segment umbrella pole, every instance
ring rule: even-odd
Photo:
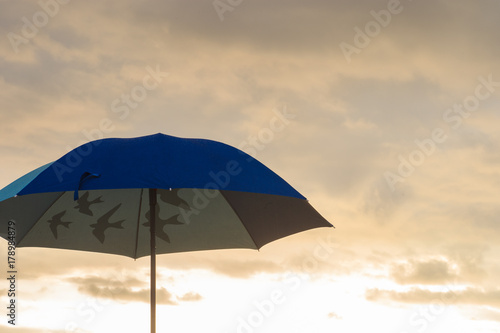
[[[157,193],[157,189],[149,189],[150,213],[150,259],[151,257],[150,266],[151,271],[150,276],[150,289],[151,323],[151,333],[156,333],[156,254],[155,243],[156,237],[155,233],[156,229],[156,215]]]

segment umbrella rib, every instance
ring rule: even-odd
[[[250,233],[238,212],[236,211],[230,202],[224,194],[222,190],[219,190],[219,192],[223,197],[228,205],[230,206],[232,210],[236,215],[243,226],[247,232],[247,233],[251,239],[254,244],[256,249],[258,250],[260,249],[258,245],[256,243],[253,237]]]
[[[42,216],[44,216],[47,211],[67,192],[68,191],[63,191],[41,214],[37,217],[36,221],[37,222],[32,224],[32,225],[23,236],[21,239],[17,240],[17,244],[20,244],[26,235],[28,235],[34,227],[36,225],[37,225],[40,220]]]
[[[139,234],[140,220],[140,216],[142,208],[142,204],[143,194],[144,189],[142,188],[141,187],[140,195],[138,212],[137,219],[136,239],[135,242],[134,259],[138,258],[137,257],[138,246]]]

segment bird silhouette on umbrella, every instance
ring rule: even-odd
[[[61,225],[69,229],[69,224],[73,223],[71,222],[66,222],[61,220],[61,218],[65,215],[66,211],[64,211],[55,215],[49,220],[48,221],[51,230],[55,238],[58,239],[58,236],[57,227]]]
[[[94,229],[92,232],[97,239],[104,244],[105,236],[104,232],[109,228],[123,229],[122,223],[126,220],[121,220],[116,222],[110,223],[109,221],[112,215],[120,208],[121,204],[119,204],[99,218],[95,224],[89,225]]]
[[[101,200],[102,196],[100,196],[97,198],[91,201],[89,201],[89,192],[87,191],[86,193],[77,200],[78,205],[73,208],[79,208],[79,212],[90,216],[93,216],[93,212],[90,210],[90,206],[97,203],[100,203],[105,202]]]
[[[165,232],[164,227],[167,225],[183,225],[184,223],[178,221],[178,216],[181,214],[177,214],[167,219],[161,219],[159,216],[159,206],[156,206],[156,236],[161,239],[167,242],[168,243],[170,243],[170,239],[167,233]],[[150,226],[150,212],[149,210],[146,214],[146,218],[148,219],[148,222],[143,223],[143,226],[148,227]]]

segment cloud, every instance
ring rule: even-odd
[[[192,253],[175,254],[168,256],[158,256],[157,261],[158,265],[177,270],[186,270],[201,269],[228,276],[233,278],[244,279],[260,273],[278,273],[284,270],[278,262],[279,258],[278,259],[273,251],[267,251],[267,256],[263,255],[257,251],[251,250],[229,250],[227,251],[207,251]]]
[[[376,180],[373,183],[367,187],[362,204],[363,212],[376,218],[378,222],[385,223],[390,220],[400,207],[404,205],[404,203],[412,199],[412,188],[406,184],[400,184],[393,192],[387,184],[386,179],[380,177]]]
[[[187,302],[199,301],[203,299],[203,297],[199,294],[194,292],[190,292],[188,293],[183,295],[177,298],[181,301],[189,301]]]
[[[316,0],[306,4],[296,1],[278,2],[255,1],[242,4],[236,7],[234,11],[225,13],[226,20],[221,22],[212,2],[207,2],[187,5],[181,1],[167,1],[160,4],[156,1],[148,1],[143,4],[136,4],[133,11],[135,20],[141,23],[148,22],[154,22],[158,25],[165,25],[171,34],[179,35],[184,39],[193,39],[225,46],[232,45],[244,46],[258,50],[289,51],[305,53],[327,48],[331,43],[331,36],[336,34],[335,24],[329,18],[333,16],[342,20],[342,5]]]
[[[486,258],[490,249],[488,245],[479,243],[479,244],[467,242],[454,244],[448,248],[450,260],[456,263],[460,270],[459,277],[461,281],[470,281],[478,283],[482,282],[489,277],[490,271],[498,266],[492,262],[487,262]]]
[[[101,276],[88,275],[81,277],[71,277],[64,279],[68,282],[77,285],[79,291],[90,296],[102,299],[116,301],[139,302],[150,303],[150,291],[148,281],[143,281],[133,276],[120,277],[110,276],[105,278]],[[199,293],[193,292],[189,292],[179,296],[174,295],[164,288],[157,288],[156,293],[157,304],[173,305],[177,305],[181,302],[195,302],[204,299]]]
[[[464,315],[474,320],[486,320],[491,321],[500,322],[500,311],[489,308],[483,308],[479,309],[468,309],[464,311]]]
[[[201,255],[200,257],[192,256],[187,260],[183,262],[178,262],[170,266],[182,269],[206,269],[219,274],[225,275],[230,277],[244,279],[260,273],[271,273],[282,272],[282,269],[280,265],[268,259],[255,259],[254,254],[249,254],[237,257],[239,259],[231,259],[226,256],[220,257],[214,253],[213,256],[207,255]]]
[[[500,308],[500,289],[496,289],[486,290],[473,287],[469,287],[463,290],[452,290],[443,286],[444,291],[437,292],[419,288],[412,288],[411,290],[402,292],[391,290],[384,290],[376,288],[367,290],[365,294],[366,299],[370,301],[382,301],[386,300],[401,303],[420,304],[439,303],[443,303],[447,305],[457,304],[472,305],[488,306],[496,308]]]
[[[4,132],[33,133],[28,142],[12,141],[12,149],[29,145],[42,146],[42,136],[50,146],[62,141],[76,144],[82,138],[81,127],[95,128],[100,118],[106,116],[117,118],[110,109],[111,102],[131,89],[141,79],[130,73],[140,73],[146,65],[157,65],[173,74],[125,121],[117,121],[116,135],[136,121],[138,127],[145,128],[145,118],[156,119],[165,110],[183,110],[169,113],[170,122],[190,126],[173,126],[164,122],[148,124],[154,130],[223,137],[239,144],[247,133],[241,134],[242,121],[259,126],[252,116],[283,101],[303,112],[304,116],[283,140],[283,144],[271,147],[262,155],[277,161],[277,165],[297,163],[296,175],[311,174],[307,182],[322,184],[337,195],[365,187],[365,179],[373,179],[379,161],[389,161],[386,148],[388,142],[412,140],[415,123],[425,127],[441,119],[435,112],[444,108],[435,92],[446,94],[447,88],[426,77],[435,73],[423,65],[401,60],[416,57],[411,54],[395,55],[374,64],[376,58],[363,58],[352,66],[347,66],[338,49],[338,41],[353,39],[355,26],[361,26],[372,18],[369,10],[381,10],[387,6],[387,1],[363,1],[357,4],[333,3],[317,0],[305,5],[299,1],[269,3],[262,1],[241,4],[230,15],[235,18],[220,22],[211,3],[193,4],[180,1],[112,2],[108,5],[70,3],[34,38],[37,43],[31,64],[18,64],[14,57],[0,64],[4,70],[4,84],[9,91],[2,100],[2,109],[17,111],[7,114],[12,120]],[[379,35],[395,44],[406,43],[410,32],[438,41],[445,38],[439,28],[429,33],[445,17],[476,15],[461,11],[461,6],[412,4]],[[22,21],[11,19],[34,13],[38,6],[19,5],[12,9],[8,29],[20,28]],[[286,146],[299,150],[308,157],[300,161],[281,158]],[[381,77],[382,73],[400,73],[407,70],[422,74],[393,80]],[[423,53],[435,53],[434,61],[449,63],[422,41],[411,46],[424,49]],[[422,31],[413,29],[422,16],[431,22]],[[334,111],[336,103],[345,106],[346,115],[340,116]],[[222,130],[206,130],[206,121],[211,122]],[[76,123],[61,115],[68,112],[80,120]],[[392,210],[380,203],[374,210]],[[453,70],[442,74],[444,80],[457,71]],[[451,46],[435,42],[437,50]],[[376,38],[368,49],[379,47]],[[92,24],[81,18],[86,16],[93,17]],[[117,57],[124,49],[128,57]],[[300,137],[303,143],[297,143],[292,137]],[[160,60],[152,54],[165,54]],[[125,33],[127,38],[112,38]],[[40,122],[41,116],[52,121]],[[128,24],[135,22],[133,32]],[[323,121],[318,127],[315,118]],[[27,116],[19,121],[20,113]],[[185,42],[195,39],[196,43]]]
[[[121,301],[142,302],[149,303],[150,297],[150,292],[149,288],[140,288],[143,286],[148,284],[133,277],[129,277],[123,280],[116,280],[104,278],[96,276],[88,276],[84,277],[75,277],[67,278],[67,281],[77,285],[79,291],[93,297],[107,299],[117,301]],[[164,288],[157,288],[156,294],[157,304],[178,305],[177,301],[175,301],[174,296]]]
[[[341,316],[334,312],[329,312],[331,313],[328,313],[327,317],[330,319],[334,319],[339,320],[343,319],[342,316]]]
[[[263,272],[269,273],[274,272],[280,272],[281,270],[280,266],[273,262],[265,260],[239,261],[241,260],[227,260],[223,261],[212,261],[210,264],[211,269],[217,273],[224,274],[232,277],[243,278],[247,278],[253,275]]]
[[[496,261],[489,257],[489,249],[487,246],[469,242],[458,242],[437,250],[411,252],[397,256],[389,260],[389,258],[383,262],[384,267],[389,273],[388,278],[400,285],[446,285],[459,283],[464,284],[480,285],[495,284],[494,274],[498,267]]]
[[[447,261],[440,259],[432,259],[425,261],[417,261],[411,260],[405,264],[395,264],[392,268],[391,276],[398,284],[439,284],[457,280],[458,275]]]

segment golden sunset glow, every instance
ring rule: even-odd
[[[151,0],[78,1],[74,0],[0,0],[0,188],[84,143],[101,138],[132,137],[161,133],[181,137],[217,140],[246,151],[282,177],[309,200],[312,206],[335,227],[307,231],[272,242],[258,251],[238,249],[167,254],[157,256],[157,332],[320,333],[342,332],[439,333],[500,332],[500,245],[500,45],[498,41],[500,2],[487,0],[469,1],[377,0],[373,1]],[[0,291],[0,332],[37,333],[149,332],[149,258],[132,259],[115,255],[40,248],[17,248],[16,325],[8,323],[9,281],[3,278]],[[8,242],[0,238],[0,266],[8,279]]]

